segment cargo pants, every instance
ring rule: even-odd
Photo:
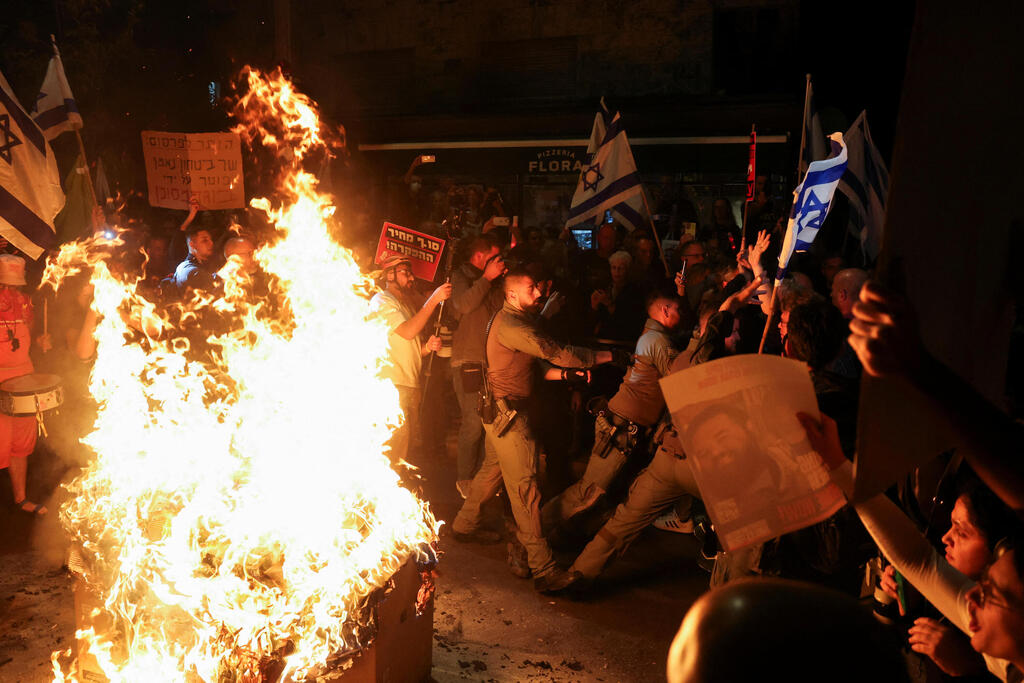
[[[504,482],[517,528],[517,538],[527,552],[529,566],[534,577],[541,577],[556,567],[550,547],[541,532],[540,493],[537,481],[537,466],[539,450],[530,431],[526,416],[518,415],[503,436],[496,436],[494,425],[484,424],[486,444],[484,461],[473,480],[466,500],[452,523],[452,530],[461,533],[473,533],[482,523],[482,505],[494,497]]]
[[[630,450],[627,440],[628,436],[625,428],[620,428],[611,441],[602,446],[601,441],[602,431],[612,427],[603,417],[599,417],[595,422],[595,444],[582,477],[575,483],[547,502],[542,508],[542,521],[545,532],[549,533],[575,516],[589,509],[603,497],[615,478],[627,463]]]
[[[688,461],[660,445],[650,464],[637,477],[631,486],[626,500],[616,508],[615,513],[587,545],[574,562],[571,569],[579,572],[586,578],[596,578],[610,559],[622,555],[641,531],[649,525],[669,506],[686,493],[699,498],[699,491]]]

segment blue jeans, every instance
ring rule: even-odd
[[[478,392],[463,392],[461,373],[461,367],[455,367],[451,370],[454,389],[459,404],[461,416],[458,436],[457,457],[457,481],[472,479],[480,467],[483,459],[484,439],[484,431],[482,422],[477,411]]]

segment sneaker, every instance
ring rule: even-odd
[[[562,570],[556,567],[545,574],[534,579],[534,587],[537,592],[548,594],[556,594],[566,590],[572,586],[583,577],[579,572]]]
[[[445,525],[442,529],[448,528],[448,534],[456,541],[460,543],[489,544],[494,544],[499,542],[502,538],[501,533],[487,529],[480,528],[470,532],[459,532],[452,529],[449,525]]]
[[[463,500],[467,499],[469,494],[472,481],[472,479],[465,480],[460,480],[456,482],[456,487],[458,492]]]
[[[658,517],[652,524],[655,528],[666,531],[684,534],[693,534],[694,527],[692,519],[681,520],[675,508],[673,508]]]
[[[514,540],[507,543],[507,563],[512,574],[519,578],[526,579],[530,578],[531,574],[531,570],[528,564],[528,558],[526,549],[518,542]]]

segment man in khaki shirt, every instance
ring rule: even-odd
[[[572,583],[573,576],[556,566],[550,549],[541,531],[540,510],[540,493],[536,478],[538,449],[527,420],[526,403],[532,393],[533,364],[539,359],[549,365],[544,372],[544,379],[558,380],[580,372],[571,368],[585,368],[612,361],[612,353],[559,344],[539,329],[536,322],[540,307],[541,293],[535,280],[524,271],[514,271],[505,276],[505,304],[492,320],[486,341],[487,379],[498,409],[498,415],[492,423],[484,425],[486,439],[493,448],[487,449],[484,462],[472,481],[466,500],[451,526],[455,540],[474,542],[496,542],[501,536],[481,527],[483,504],[494,496],[504,481],[517,527],[517,538],[526,550],[536,590],[543,592],[557,592]]]
[[[542,511],[545,531],[549,534],[556,533],[560,526],[597,503],[633,454],[646,446],[652,429],[662,415],[666,404],[658,381],[669,374],[670,364],[677,354],[668,335],[680,322],[679,301],[667,295],[656,295],[651,298],[647,309],[649,317],[636,347],[634,363],[627,372],[618,390],[595,420],[595,444],[582,478],[545,504]]]

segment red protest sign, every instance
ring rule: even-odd
[[[412,264],[413,274],[418,278],[430,281],[434,279],[446,241],[431,235],[393,224],[384,222],[374,262],[378,264],[394,255],[402,255],[408,257]]]
[[[756,132],[752,130],[750,136],[749,153],[747,179],[747,191],[746,202],[753,201],[754,197],[756,181]]]

